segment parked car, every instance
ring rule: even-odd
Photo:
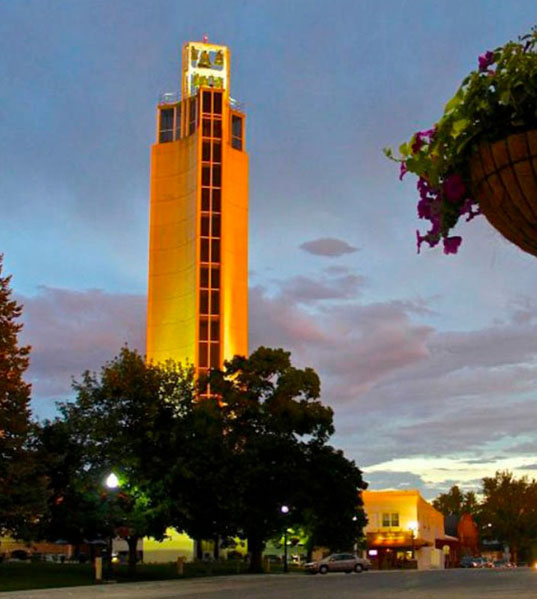
[[[351,553],[335,553],[321,560],[306,563],[304,567],[307,573],[316,574],[325,574],[329,572],[344,572],[348,573],[353,572],[359,573],[370,568],[371,564],[368,559],[359,557]]]
[[[482,557],[466,556],[460,559],[460,567],[467,568],[478,568],[493,567],[492,561],[488,558]]]
[[[493,563],[493,567],[499,569],[510,569],[515,568],[518,566],[513,562],[511,562],[506,559],[502,559],[500,560],[495,560]]]

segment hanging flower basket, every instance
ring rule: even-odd
[[[514,134],[492,144],[488,143],[480,144],[470,162],[471,185],[472,195],[478,202],[481,210],[491,224],[506,238],[528,253],[537,256],[537,130]]]
[[[446,104],[441,119],[430,129],[418,132],[408,142],[401,145],[397,157],[390,148],[385,150],[386,156],[400,163],[400,179],[409,171],[418,176],[418,217],[430,221],[429,229],[423,234],[417,232],[418,253],[423,242],[433,247],[442,242],[446,254],[456,253],[463,239],[452,231],[462,216],[469,220],[482,213],[500,233],[523,250],[537,256],[537,28],[521,37],[518,42],[509,42],[493,51],[488,51],[479,57],[478,67],[466,77],[451,100]]]

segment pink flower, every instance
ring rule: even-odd
[[[460,216],[467,214],[466,222],[470,221],[478,215],[482,214],[481,209],[479,205],[477,205],[472,198],[465,199],[465,201],[460,210]],[[474,211],[474,205],[475,203],[477,206]]]
[[[490,65],[494,64],[494,54],[492,51],[488,51],[483,54],[479,56],[478,61],[479,67],[479,71],[482,72],[486,71]]]
[[[444,238],[444,254],[456,254],[461,243],[463,239],[459,236],[448,237]]]
[[[430,142],[435,132],[435,128],[426,130],[415,133],[415,139],[411,147],[413,153],[417,153],[421,148],[425,142],[425,141]]]
[[[400,166],[400,170],[399,179],[401,181],[406,173],[408,172],[405,161],[402,161]]]
[[[432,212],[431,211],[431,202],[429,199],[425,198],[419,201],[417,205],[417,209],[418,217],[424,219],[431,219]]]
[[[447,200],[454,203],[458,202],[462,199],[466,192],[465,186],[462,179],[460,175],[454,174],[449,176],[444,180],[443,185],[443,189],[445,196]]]

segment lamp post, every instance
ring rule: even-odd
[[[287,546],[287,523],[284,518],[285,523],[284,530],[284,565],[283,563],[284,569],[284,573],[288,572]],[[286,505],[282,505],[280,510],[284,517],[285,516],[289,513],[289,507]]]
[[[112,573],[112,558],[113,540],[113,536],[110,536],[108,540],[107,557],[107,575],[110,580]],[[119,487],[119,479],[115,473],[111,472],[105,479],[105,485],[109,490],[114,491]]]
[[[418,529],[418,523],[415,521],[410,521],[408,527],[409,528],[411,535],[411,557],[413,561],[415,557],[415,547],[414,543],[415,535]]]

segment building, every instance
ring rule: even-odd
[[[182,54],[181,92],[161,94],[157,107],[156,140],[151,149],[149,262],[146,360],[158,363],[170,359],[195,366],[197,376],[207,373],[210,368],[219,368],[236,354],[248,355],[248,157],[245,144],[245,115],[241,105],[230,97],[230,53],[227,47],[204,42],[185,43]],[[190,559],[196,554],[200,557],[211,549],[170,528],[164,543],[144,538],[144,560],[153,562],[168,561],[180,556]]]
[[[368,522],[364,531],[367,542],[367,554],[374,567],[381,569],[396,568],[408,568],[427,569],[444,567],[445,556],[449,556],[450,545],[458,539],[446,535],[444,529],[444,516],[420,496],[418,490],[386,490],[384,491],[362,491],[362,497]]]
[[[157,108],[156,141],[151,150],[149,267],[147,325],[147,360],[157,363],[170,359],[195,366],[197,376],[222,365],[224,360],[248,353],[247,259],[248,237],[248,156],[245,150],[245,115],[239,104],[230,98],[230,53],[227,47],[203,42],[185,43],[182,56],[182,93],[161,94]]]

